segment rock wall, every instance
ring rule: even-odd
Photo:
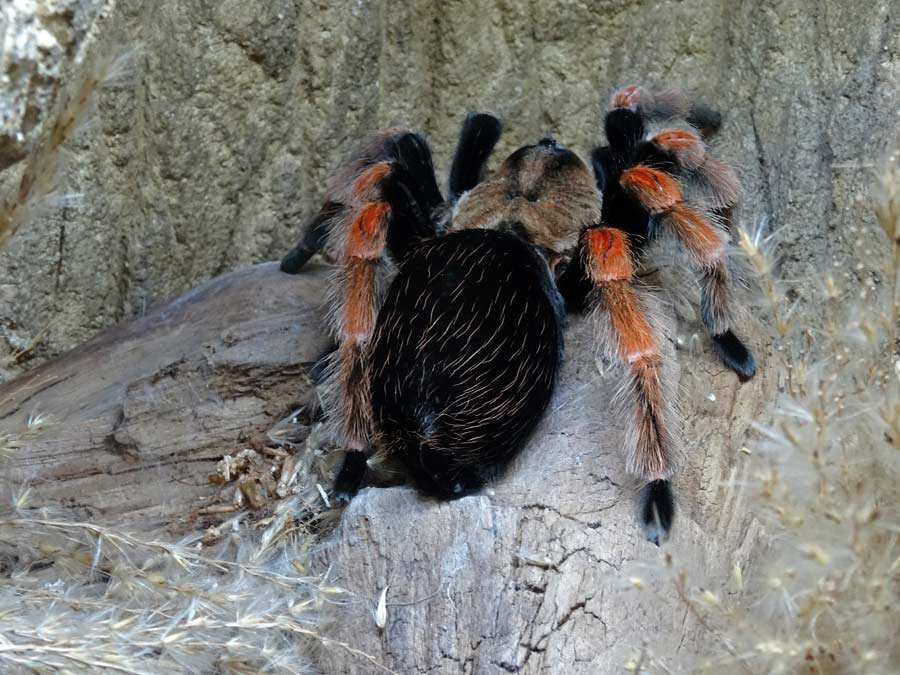
[[[67,3],[13,2],[4,45],[6,81],[23,114],[4,117],[3,162],[17,160],[36,132],[67,59],[77,68],[84,50],[134,44],[140,69],[133,86],[99,93],[96,121],[72,143],[62,190],[82,195],[78,202],[34,217],[0,254],[0,350],[8,376],[82,341],[104,326],[141,314],[150,304],[226,270],[277,257],[296,239],[299,225],[315,206],[329,172],[362,134],[393,122],[413,125],[431,135],[440,167],[446,167],[460,119],[470,109],[491,109],[505,117],[508,130],[499,153],[549,130],[571,146],[587,151],[596,135],[601,106],[613,85],[633,81],[682,84],[723,108],[728,118],[719,143],[722,153],[741,167],[747,190],[744,218],[766,217],[779,232],[790,276],[815,276],[823,263],[853,270],[857,260],[846,222],[865,220],[854,199],[866,192],[872,159],[879,157],[896,128],[900,77],[897,0],[775,2],[703,0],[680,2],[377,2],[312,3],[179,0]],[[57,46],[31,60],[11,47],[28,25],[54,36]],[[0,188],[7,194],[15,185],[17,166],[0,173]],[[43,12],[36,28],[20,18],[31,4]],[[8,354],[34,341],[33,349],[13,365]],[[98,31],[89,30],[103,7],[112,15]],[[30,72],[30,77],[10,79],[9,72]]]

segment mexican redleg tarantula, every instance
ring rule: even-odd
[[[488,114],[469,114],[464,123],[450,173],[448,201],[437,186],[429,147],[421,135],[402,129],[389,129],[371,139],[332,181],[325,203],[296,248],[282,261],[282,270],[295,274],[323,246],[335,254],[338,266],[328,301],[336,350],[326,357],[321,387],[324,412],[339,443],[348,450],[334,487],[336,495],[349,499],[363,482],[367,458],[376,448],[400,457],[423,492],[446,498],[465,495],[479,488],[521,448],[549,403],[562,356],[566,312],[591,312],[605,357],[620,362],[624,375],[621,400],[631,424],[625,447],[628,472],[645,483],[640,514],[647,538],[657,543],[666,538],[675,512],[670,484],[678,440],[673,383],[666,381],[660,348],[662,337],[645,289],[636,282],[636,269],[644,265],[644,246],[664,230],[676,238],[700,281],[702,320],[722,361],[745,380],[755,374],[755,358],[735,334],[726,250],[728,235],[723,220],[738,199],[739,185],[733,170],[709,154],[703,132],[719,128],[719,115],[672,92],[655,94],[633,85],[615,92],[604,121],[607,144],[592,151],[593,173],[576,154],[549,137],[514,151],[489,178],[484,169],[501,133],[500,121]]]

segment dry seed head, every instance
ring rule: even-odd
[[[708,604],[712,606],[717,606],[721,604],[720,598],[715,594],[708,590],[704,590],[701,597]]]
[[[876,192],[875,211],[880,226],[889,240],[900,245],[900,149],[895,148],[893,152],[888,158],[878,178],[878,188]]]
[[[103,86],[116,87],[128,82],[134,74],[136,49],[120,47],[96,55],[80,64],[81,72],[75,74],[72,87],[60,92],[43,136],[33,147],[24,162],[24,170],[17,189],[13,194],[0,198],[0,248],[8,241],[28,218],[39,212],[41,206],[60,194],[60,183],[65,173],[62,169],[65,154],[63,146],[89,123],[97,89]]]
[[[743,573],[741,568],[739,564],[735,563],[732,570],[732,579],[736,588],[739,590],[743,589],[744,584],[743,581]]]

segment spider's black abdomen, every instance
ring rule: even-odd
[[[478,489],[487,475],[519,449],[538,422],[549,401],[562,353],[562,303],[545,262],[531,247],[513,235],[487,230],[464,230],[428,241],[407,257],[391,286],[379,315],[373,341],[371,382],[373,410],[380,443],[404,459],[421,489],[448,498]]]

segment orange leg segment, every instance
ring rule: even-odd
[[[610,104],[610,108],[631,108],[636,107],[644,90],[638,85],[629,85],[618,90],[614,93]]]
[[[633,424],[627,465],[631,473],[645,480],[667,479],[671,474],[673,458],[672,440],[668,430],[668,412],[671,408],[661,382],[662,363],[659,351],[659,340],[632,283],[633,267],[627,235],[619,229],[601,227],[587,229],[582,235],[581,246],[587,274],[600,291],[596,306],[607,353],[628,366],[630,386],[627,390],[633,412]]]
[[[353,199],[359,202],[366,202],[371,201],[375,198],[381,183],[391,172],[391,166],[389,162],[378,162],[362,173],[357,179],[352,189],[352,195]]]
[[[350,214],[346,227],[341,276],[338,286],[341,290],[339,305],[340,344],[337,354],[337,367],[335,371],[336,399],[344,444],[350,449],[362,451],[370,445],[372,433],[371,408],[368,383],[369,372],[368,355],[369,342],[374,331],[380,299],[378,295],[380,269],[385,251],[387,231],[391,221],[391,209],[388,203],[380,200],[382,181],[390,174],[391,166],[386,161],[371,166],[359,176],[352,188],[353,199],[361,202],[355,212]]]
[[[694,132],[678,129],[661,131],[652,137],[651,141],[661,148],[673,154],[682,167],[690,171],[695,171],[702,166],[706,157],[706,150],[703,142]]]
[[[623,172],[620,178],[620,184],[648,210],[655,215],[667,212],[676,205],[682,202],[682,191],[676,180],[670,175],[662,171],[643,165],[639,165]]]
[[[647,209],[651,214],[664,222],[683,244],[695,265],[706,271],[713,269],[723,261],[725,234],[714,226],[708,217],[685,202],[679,185],[675,178],[665,172],[642,165],[638,165],[624,172],[620,179],[621,185]]]
[[[725,257],[726,253],[727,235],[713,223],[709,215],[686,202],[678,182],[668,173],[640,164],[622,173],[619,184],[654,217],[667,227],[677,238],[688,254],[690,262],[700,274],[701,300],[701,316],[704,324],[714,340],[725,340],[723,359],[743,377],[750,377],[755,371],[755,363],[749,353],[731,333],[735,321],[730,289],[729,275]],[[671,144],[690,143],[686,133],[672,131],[665,134],[664,142]],[[728,187],[730,181],[724,181],[721,185]],[[725,195],[725,191],[720,191],[720,196]],[[729,352],[736,354],[733,358]]]

